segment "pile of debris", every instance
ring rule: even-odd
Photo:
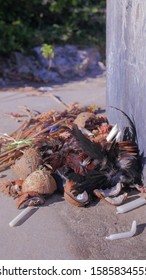
[[[5,182],[0,184],[0,191],[5,193],[15,198],[17,208],[21,208],[29,206],[40,205],[44,203],[48,197],[58,190],[62,192],[66,200],[77,206],[83,206],[89,203],[93,197],[102,199],[108,203],[114,205],[120,205],[127,197],[128,193],[124,191],[130,187],[134,187],[143,192],[142,181],[142,169],[138,147],[136,143],[136,133],[134,125],[127,115],[121,111],[129,120],[130,126],[121,133],[117,125],[114,126],[110,125],[106,117],[101,115],[95,106],[91,106],[83,107],[78,104],[74,104],[63,111],[58,111],[52,110],[29,118],[14,132],[10,135],[6,134],[0,134],[0,171],[10,167],[17,173],[18,180]]]

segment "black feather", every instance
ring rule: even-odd
[[[142,166],[139,158],[129,155],[127,155],[127,157],[125,156],[119,160],[119,162],[121,165],[122,177],[120,178],[122,183],[130,184],[131,185],[136,184],[143,185],[142,180]]]
[[[78,129],[77,125],[74,125],[72,130],[71,131],[72,134],[75,138],[79,145],[85,153],[93,159],[98,159],[99,161],[99,162],[103,159],[104,155],[102,145],[99,143],[94,143],[92,142],[84,136],[82,132]]]
[[[75,195],[82,193],[85,191],[88,193],[90,193],[95,189],[102,189],[100,188],[104,189],[107,188],[108,180],[107,176],[104,175],[104,174],[96,172],[97,173],[91,174],[85,178],[84,182],[81,183],[77,185],[72,187],[72,190]]]
[[[66,170],[64,174],[64,175],[68,180],[78,183],[80,183],[84,182],[86,177],[83,175],[76,173],[75,173],[73,169],[69,167],[67,168],[66,166]]]
[[[115,109],[123,113],[124,116],[128,119],[130,126],[131,127],[126,127],[124,133],[123,137],[123,141],[130,140],[133,142],[137,142],[137,135],[136,128],[134,122],[135,121],[132,121],[130,117],[122,110],[116,107],[112,106],[110,106],[110,107]]]
[[[77,143],[87,156],[88,155],[92,160],[96,159],[98,164],[92,168],[94,169],[89,169],[85,167],[87,172],[86,172],[81,175],[76,173],[73,169],[69,168],[67,174],[66,172],[66,177],[70,180],[76,183],[72,188],[72,192],[76,195],[84,192],[91,193],[95,189],[104,189],[111,188],[119,182],[123,183],[125,185],[142,184],[141,176],[142,174],[142,170],[139,155],[139,151],[137,143],[136,144],[137,137],[135,125],[125,112],[115,107],[112,107],[122,112],[127,118],[130,124],[129,138],[124,141],[117,143],[114,141],[110,143],[94,143],[84,136],[82,132],[81,132],[75,124],[71,132],[75,139]]]

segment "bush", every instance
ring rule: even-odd
[[[105,10],[106,0],[98,0],[98,5],[96,0],[30,0],[0,0],[0,32],[1,36],[0,41],[0,53],[7,53],[13,51],[29,51],[31,48],[44,43],[49,44],[63,44],[65,43],[81,45],[96,45],[103,49],[105,46],[105,17],[106,15]]]

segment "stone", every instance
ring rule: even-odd
[[[48,83],[49,82],[60,82],[61,80],[60,76],[55,72],[47,70],[44,68],[40,69],[38,69],[33,72],[33,77],[35,81],[40,82]]]
[[[6,81],[2,78],[0,78],[0,87],[6,86]]]
[[[57,83],[62,81],[62,80],[58,73],[54,72],[56,71],[50,71],[49,69],[48,73],[49,81],[52,82],[57,82]]]
[[[106,71],[106,68],[103,62],[99,61],[98,64],[98,65],[102,72],[103,70],[103,72]]]
[[[23,66],[19,67],[18,72],[21,76],[23,78],[28,78],[28,77],[31,73],[31,71],[29,67],[25,65],[21,65]]]
[[[52,87],[44,86],[43,87],[39,87],[38,89],[40,92],[53,91],[53,88]]]
[[[42,54],[41,47],[40,46],[33,48],[32,53],[32,54],[39,62],[42,67],[48,69],[46,68],[50,68],[50,59],[48,58],[49,59],[44,58]]]
[[[15,64],[16,62],[17,67],[21,67],[24,63],[24,55],[22,53],[18,52],[14,52],[12,55],[12,60],[14,60]]]
[[[38,46],[32,49],[31,54],[27,56],[19,52],[14,52],[10,57],[4,64],[5,66],[2,67],[2,75],[1,75],[4,79],[8,77],[12,80],[14,79],[20,80],[22,79],[37,82],[42,82],[46,83],[50,82],[59,83],[63,81],[67,81],[73,78],[79,77],[83,77],[87,75],[92,77],[98,75],[102,74],[104,70],[101,62],[100,55],[96,48],[78,48],[73,45],[67,45],[63,46],[58,46],[54,47],[54,56],[53,60],[44,58],[41,50],[41,46]]]
[[[42,68],[43,69],[36,69],[33,73],[33,77],[34,81],[39,82],[46,82],[44,83],[49,82],[48,71],[46,69]]]
[[[86,72],[91,68],[89,67],[97,66],[98,68],[98,63],[100,59],[100,55],[98,51],[94,48],[85,49],[81,50],[76,47],[71,45],[68,45],[63,48],[64,47],[56,47],[54,51],[55,55],[54,60],[55,69],[62,77],[67,78],[71,78],[77,76],[82,77],[86,75]]]

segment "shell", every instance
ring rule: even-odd
[[[122,204],[127,197],[128,195],[129,194],[125,193],[115,197],[109,197],[111,196],[104,197],[102,193],[98,192],[98,190],[95,190],[94,194],[100,199],[103,199],[103,201],[109,204],[117,206]]]
[[[99,198],[104,200],[106,202],[110,204],[115,205],[117,206],[122,204],[123,202],[127,197],[127,193],[122,194],[118,196],[118,195],[121,191],[123,187],[123,184],[119,182],[120,183],[118,183],[113,187],[109,189],[108,188],[104,190],[100,189],[94,189],[93,191],[94,195],[95,195]]]
[[[112,197],[106,197],[105,200],[107,202],[110,204],[117,206],[121,205],[125,200],[127,198],[128,194],[127,193],[123,193],[125,194],[122,194],[116,197],[110,198]]]
[[[37,193],[33,192],[31,192],[21,195],[18,199],[17,197],[16,203],[16,207],[21,209],[22,208],[30,206],[35,206],[44,204],[45,200],[42,196]]]
[[[104,190],[100,189],[96,189],[93,191],[96,196],[99,197],[100,197],[99,194],[100,194],[104,197],[117,196],[120,192],[122,188],[122,184],[121,183],[117,183],[116,186],[113,187],[109,189],[108,188]]]
[[[87,192],[85,191],[81,194],[77,195],[79,196],[74,196],[72,192],[71,193],[71,188],[74,184],[74,182],[67,180],[66,183],[66,185],[64,189],[64,198],[70,203],[75,206],[76,206],[80,207],[85,205],[89,203],[89,198]]]
[[[90,118],[94,118],[93,117],[95,118],[95,115],[93,113],[89,112],[83,112],[79,114],[78,115],[74,121],[75,124],[80,128],[86,127],[85,126],[86,121]]]
[[[40,154],[37,150],[33,148],[28,148],[24,153],[21,158],[16,160],[14,165],[12,167],[13,169],[19,177],[20,179],[25,180],[27,176],[37,169],[42,162],[42,160]]]
[[[44,169],[40,170],[37,170],[31,173],[24,181],[22,185],[22,193],[26,193],[32,191],[36,192],[39,194],[50,194],[54,193],[57,188],[57,185],[55,180],[51,175],[49,172]]]

